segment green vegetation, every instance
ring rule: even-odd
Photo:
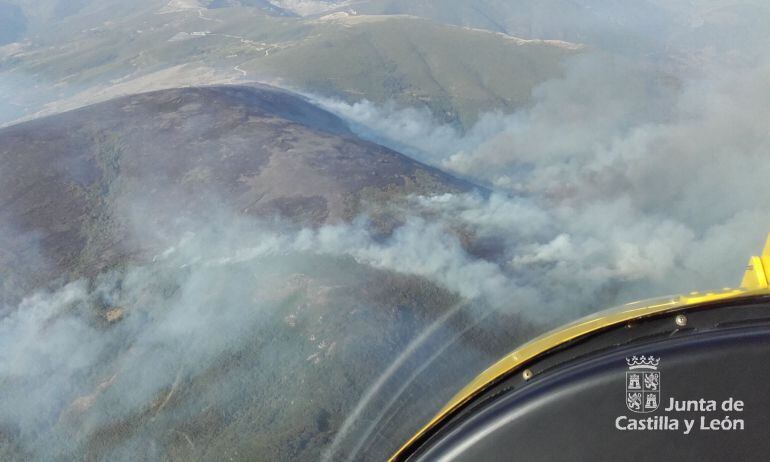
[[[298,87],[332,96],[341,95],[350,102],[365,98],[380,103],[393,100],[402,105],[429,107],[439,119],[448,122],[458,122],[465,127],[471,126],[480,112],[497,109],[507,111],[526,105],[536,84],[561,74],[560,62],[576,51],[571,49],[538,43],[522,43],[501,35],[441,25],[413,17],[393,17],[363,18],[351,17],[316,26],[317,30],[306,39],[264,58],[248,62],[243,69],[266,69],[275,75],[292,76],[289,81]]]
[[[105,95],[113,94],[109,89],[135,81],[140,82],[129,87],[135,91],[173,85],[162,72],[180,66],[189,67],[174,74],[172,81],[198,83],[246,79],[276,81],[299,90],[344,99],[350,102],[366,99],[379,103],[394,101],[401,105],[427,107],[441,120],[469,128],[480,112],[494,110],[510,111],[528,103],[533,88],[541,82],[561,74],[561,61],[579,51],[571,47],[539,42],[526,42],[505,35],[444,25],[413,17],[402,16],[346,17],[322,20],[272,16],[258,8],[231,7],[206,10],[203,19],[193,9],[157,14],[157,9],[141,9],[122,20],[105,23],[89,28],[74,19],[49,33],[38,36],[21,54],[0,59],[0,71],[20,75],[36,75],[41,80],[57,84],[56,94],[46,96],[51,101],[64,101],[64,107],[87,103],[99,98],[94,89]],[[25,98],[33,112],[35,95]]]

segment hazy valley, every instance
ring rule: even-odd
[[[383,460],[470,378],[516,345],[553,326],[610,305],[654,295],[730,285],[770,225],[768,108],[770,63],[763,45],[770,29],[770,11],[762,1],[662,2],[528,1],[101,0],[0,0],[0,460]]]

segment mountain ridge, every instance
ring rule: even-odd
[[[210,210],[224,210],[261,219],[276,217],[305,227],[349,221],[365,211],[385,233],[393,219],[388,203],[410,195],[469,191],[477,187],[384,147],[356,138],[340,118],[285,90],[262,85],[186,87],[127,96],[0,129],[0,160],[5,167],[0,174],[0,212],[10,227],[0,234],[8,251],[0,257],[3,268],[18,268],[38,284],[57,273],[69,279],[97,273],[124,261],[147,257],[164,243],[132,243],[128,217],[136,213],[149,215],[161,227],[175,228],[180,220],[198,220]],[[29,256],[38,250],[44,263]]]

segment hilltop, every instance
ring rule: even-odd
[[[172,220],[202,220],[212,208],[260,218],[278,217],[306,227],[348,221],[362,213],[366,204],[377,214],[377,207],[404,195],[465,191],[472,186],[391,150],[353,137],[343,121],[296,95],[267,86],[213,86],[165,90],[124,97],[58,115],[46,117],[0,130],[0,198],[0,215],[4,216],[2,267],[33,278],[37,284],[59,274],[68,279],[94,274],[152,252],[153,246],[144,241],[139,245],[128,242],[129,225],[125,218],[137,209],[149,210],[161,226],[172,226]]]

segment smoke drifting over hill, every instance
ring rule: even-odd
[[[272,431],[265,415],[279,405],[281,421],[322,419],[331,409],[354,410],[348,393],[362,394],[386,370],[388,374],[345,425],[338,418],[316,427],[305,437],[316,450],[298,454],[309,461],[324,447],[329,460],[356,455],[354,449],[385,455],[394,442],[371,439],[367,427],[393,418],[399,397],[413,389],[433,386],[436,401],[410,408],[410,419],[426,418],[456,387],[512,345],[510,336],[486,346],[477,339],[496,332],[484,319],[513,319],[515,329],[530,326],[520,339],[608,304],[632,299],[641,294],[663,293],[723,275],[732,282],[738,275],[744,255],[734,258],[735,247],[757,245],[758,236],[749,235],[748,244],[732,239],[763,219],[762,213],[745,211],[701,236],[680,222],[664,217],[643,220],[627,198],[581,206],[563,205],[547,208],[533,198],[514,198],[497,193],[487,197],[471,194],[411,198],[404,222],[387,238],[378,237],[363,217],[353,223],[301,229],[211,211],[207,223],[187,223],[188,230],[174,229],[177,240],[146,265],[72,283],[56,292],[31,295],[0,323],[1,414],[5,437],[20,445],[19,453],[39,459],[85,451],[115,460],[156,459],[171,451],[181,457],[223,453],[206,435],[196,434],[196,421],[215,411],[223,416],[211,422],[235,433]],[[369,292],[381,284],[398,299],[411,291],[399,283],[384,283],[392,274],[417,278],[421,292],[447,294],[394,303]],[[360,371],[355,379],[335,379],[324,374],[344,368]],[[237,417],[252,399],[260,402],[247,424]],[[388,311],[399,305],[423,314],[394,316]],[[405,428],[390,428],[377,437],[404,437]],[[337,380],[341,391],[307,390]],[[481,249],[464,247],[461,236],[468,234]],[[405,347],[406,354],[392,371],[386,368]],[[173,233],[162,230],[143,229],[141,235]],[[371,322],[379,326],[377,336],[367,329]],[[145,215],[137,228],[155,221]],[[309,406],[303,399],[319,400]]]
[[[246,460],[256,456],[288,460],[384,458],[466,381],[507,350],[549,327],[614,304],[654,295],[736,285],[747,257],[758,249],[770,225],[769,135],[770,61],[739,59],[758,53],[752,44],[702,61],[631,60],[594,50],[568,60],[563,77],[542,82],[534,91],[531,104],[509,114],[487,112],[468,132],[436,121],[428,110],[315,99],[348,120],[356,133],[489,188],[489,192],[414,193],[388,202],[392,187],[372,191],[356,217],[311,225],[244,215],[243,209],[205,203],[181,224],[168,212],[191,207],[168,202],[185,194],[159,188],[146,193],[151,198],[164,198],[162,210],[118,196],[130,233],[125,239],[138,244],[155,258],[124,263],[102,274],[30,294],[21,301],[0,307],[0,460],[15,460],[95,457],[112,460]],[[20,232],[10,218],[0,223],[0,243]],[[42,259],[35,234],[28,235],[28,258]],[[185,177],[186,182],[218,177],[214,167]],[[168,126],[184,126],[191,119],[170,110]],[[313,215],[313,200],[289,204],[300,213]],[[276,145],[305,139],[282,129]],[[187,138],[177,155],[185,156],[202,143]],[[286,6],[329,6],[321,2],[274,2]],[[342,183],[339,172],[325,172],[335,187]],[[294,179],[276,178],[273,184],[283,187]],[[332,188],[334,198],[353,193]],[[398,403],[410,399],[408,416]],[[318,172],[329,164],[314,160]],[[390,221],[379,223],[385,207]]]
[[[758,247],[770,222],[770,188],[764,180],[770,173],[766,160],[770,139],[765,128],[770,119],[766,106],[754,104],[770,95],[767,63],[731,70],[722,67],[711,69],[705,77],[666,81],[654,68],[594,55],[574,58],[564,78],[546,82],[536,89],[532,106],[511,114],[487,114],[466,134],[452,127],[434,123],[427,113],[391,107],[378,107],[367,102],[351,105],[323,100],[324,105],[349,119],[361,135],[401,148],[419,159],[502,191],[523,197],[546,215],[550,230],[560,230],[557,241],[541,233],[531,243],[533,252],[562,266],[573,260],[610,269],[601,273],[627,280],[650,279],[656,292],[733,284],[740,273],[743,257]],[[515,261],[534,261],[529,256],[520,256]]]
[[[255,399],[262,402],[248,426],[248,432],[271,432],[263,414],[274,403],[284,407],[282,419],[316,419],[330,408],[353,405],[340,400],[352,390],[359,394],[399,350],[397,339],[414,337],[440,313],[463,307],[468,320],[480,318],[497,309],[514,311],[535,304],[539,295],[530,288],[518,288],[516,277],[501,264],[470,256],[446,226],[450,221],[409,218],[387,240],[375,238],[365,221],[306,230],[213,212],[206,223],[189,223],[175,244],[156,255],[150,264],[105,274],[90,282],[78,281],[54,292],[31,295],[0,322],[0,359],[3,437],[20,448],[8,456],[44,459],[88,453],[120,460],[155,459],[168,452],[180,434],[191,441],[175,451],[203,456],[210,441],[195,435],[194,423],[213,406],[227,432],[243,426],[236,411]],[[446,350],[458,336],[451,324],[438,324],[436,332],[418,343],[422,355],[432,355],[437,344]],[[338,372],[347,361],[362,375],[354,379],[332,378],[343,390],[305,390],[318,387],[324,372]],[[465,223],[473,228],[485,221],[483,199],[470,196],[461,198],[474,216]],[[455,360],[471,364],[491,359],[486,352],[470,350],[458,353]],[[416,200],[415,208],[443,213],[431,203],[456,199],[451,197]],[[316,448],[322,448],[331,431],[326,424],[313,429]],[[170,230],[143,229],[141,235],[166,234]],[[309,409],[303,400],[315,395],[320,402]],[[391,281],[394,273],[411,277],[403,282]],[[394,306],[413,313],[393,316]],[[367,294],[379,286],[391,294]],[[377,335],[366,328],[373,322],[380,326]],[[138,228],[155,221],[145,214]],[[411,371],[397,370],[399,378]]]

